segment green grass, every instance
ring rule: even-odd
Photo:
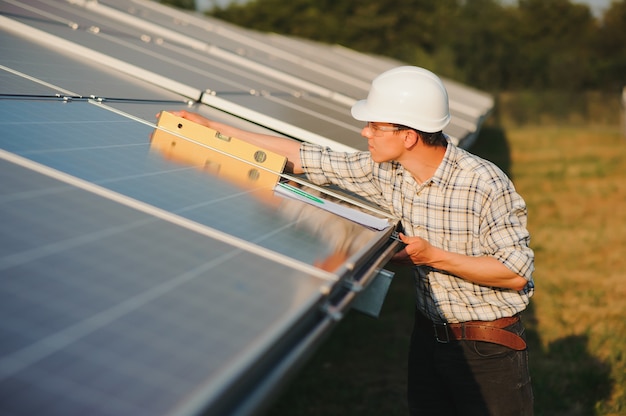
[[[528,330],[531,369],[536,403],[536,415],[626,415],[626,141],[616,126],[569,127],[565,126],[518,127],[507,129],[486,125],[472,151],[496,163],[512,177],[516,187],[526,200],[529,208],[529,227],[536,256],[536,293],[524,317]],[[413,292],[411,277],[396,269],[396,274],[380,318],[375,319],[353,312],[346,317],[278,399],[267,414],[272,416],[357,415],[407,415],[405,396],[406,360],[412,316]]]
[[[533,337],[531,363],[538,415],[613,415],[626,414],[626,356],[626,289],[624,273],[626,266],[626,140],[616,127],[543,127],[521,128],[508,132],[513,163],[510,174],[529,207],[529,226],[536,255],[536,273],[537,291],[528,314]]]

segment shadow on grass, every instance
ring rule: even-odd
[[[543,347],[537,327],[537,319],[534,314],[534,305],[531,301],[530,307],[524,312],[523,317],[526,326],[529,349],[531,373],[535,398],[535,415],[540,416],[582,416],[603,414],[597,404],[609,399],[613,388],[610,365],[589,353],[588,344],[590,339],[585,335],[573,335],[558,339]]]

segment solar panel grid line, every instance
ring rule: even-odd
[[[351,114],[349,114],[350,105],[339,104],[331,102],[330,103],[322,97],[308,94],[304,96],[309,103],[318,107],[323,107],[331,112],[335,112],[334,120],[335,118],[334,124],[345,129],[349,132],[351,131],[357,133],[360,138],[361,125],[360,127],[359,122],[351,118]],[[325,114],[321,113],[326,119],[332,118]],[[342,115],[346,117],[339,117]]]
[[[251,121],[262,124],[271,120],[269,127],[289,135],[299,134],[300,136],[293,136],[303,140],[307,140],[326,145],[331,145],[331,147],[341,150],[344,149],[353,150],[353,148],[344,146],[333,141],[313,133],[309,133],[307,130],[301,129],[284,122],[264,117],[259,118],[253,118]],[[164,82],[162,76],[141,70],[138,72],[134,70],[137,67],[124,65],[124,67],[118,68],[130,74],[139,78],[145,79],[153,83],[178,92],[186,96],[190,96],[185,91],[178,88],[174,84],[171,88],[168,82]],[[228,105],[231,113],[233,108],[237,108],[238,112],[233,114],[257,115],[243,107],[232,105]],[[190,67],[193,71],[200,72],[204,72],[203,70],[199,70],[194,67]],[[111,66],[114,67],[117,60],[114,57]],[[179,65],[179,61],[172,61],[170,62]],[[215,108],[224,109],[224,106]],[[203,98],[202,102],[207,102]],[[327,118],[329,121],[333,118]],[[120,42],[118,39],[114,41]]]
[[[206,50],[209,45],[208,43],[191,38],[180,33],[161,26],[156,25],[143,19],[134,16],[105,5],[99,2],[84,0],[73,0],[71,4],[82,7],[90,11],[120,22],[126,25],[131,25],[137,28],[162,37],[183,45],[185,45],[197,50]]]
[[[69,20],[63,17],[53,13],[47,12],[35,7],[31,6],[27,4],[22,1],[10,0],[1,0],[4,2],[32,12],[45,18],[68,26],[72,28],[77,28],[78,24],[73,20]]]
[[[56,241],[52,243],[41,245],[35,248],[18,252],[0,257],[0,271],[9,269],[32,262],[39,259],[75,248],[85,244],[103,239],[119,233],[127,232],[135,228],[143,226],[152,221],[156,221],[156,218],[150,218],[119,226],[113,226],[103,230],[92,232],[68,239]],[[40,192],[38,196],[42,196]]]
[[[224,83],[232,85],[251,94],[260,93],[254,91],[253,87],[234,83],[231,79],[220,77],[216,74],[197,67],[194,65],[189,65],[180,60],[175,59],[171,59],[124,42],[124,46],[155,56],[173,65],[204,75],[208,78],[220,79]],[[334,117],[330,117],[315,111],[304,106],[300,106],[277,97],[275,93],[271,92],[265,94],[261,93],[263,96],[284,106],[296,109],[301,112],[329,122],[357,132],[360,131],[352,125],[338,121]],[[223,64],[223,68],[232,74],[239,72],[248,79],[263,79],[265,83],[269,83],[263,76],[265,66],[259,65],[247,60],[238,63],[247,70],[239,70],[237,66],[233,67],[228,64]],[[318,91],[309,91],[348,105],[354,104],[355,100],[330,91],[322,88],[317,88]],[[203,57],[197,55],[196,51],[187,51],[176,48],[171,49],[179,54],[183,54],[190,58],[203,61],[219,67],[220,63],[215,61],[210,61]],[[235,63],[238,57],[228,53],[216,53],[222,58],[229,56],[236,59],[227,61]],[[99,36],[105,37],[118,44],[122,44],[122,41],[105,34],[99,34]],[[285,90],[284,83],[275,83],[274,86],[277,90]],[[222,96],[229,95],[221,91],[211,91]],[[329,103],[319,101],[319,104],[327,107]],[[299,98],[307,99],[307,95],[300,95]],[[312,83],[307,89],[315,89]],[[287,91],[291,94],[295,95],[295,91]],[[211,47],[211,51],[217,48]],[[160,46],[166,46],[168,44],[163,44]],[[316,97],[310,97],[314,100]]]
[[[53,375],[57,378],[59,377],[63,377],[63,374],[59,373]],[[131,385],[129,391],[133,391],[137,388],[136,387]],[[98,413],[93,413],[89,412],[89,414],[96,414]],[[106,403],[102,403],[104,407],[105,404]],[[133,413],[136,414],[141,414],[139,413]],[[32,392],[36,394],[38,393],[34,392]],[[104,362],[106,363],[106,359]],[[121,368],[125,368],[127,367],[123,367]],[[84,395],[88,395],[87,393]],[[101,352],[97,353],[100,354],[100,353]],[[44,382],[43,382],[41,383],[46,383]],[[38,385],[41,386],[41,385],[42,384]],[[39,368],[38,366],[37,368]],[[206,400],[205,401],[206,403]]]
[[[166,104],[173,105],[186,105],[190,102],[182,100],[154,99],[120,98],[116,97],[104,97],[92,95],[86,96],[76,94],[62,93],[50,94],[52,93],[42,94],[20,94],[0,93],[0,99],[31,100],[61,100],[65,101],[84,100],[92,100],[98,103],[133,103],[156,104],[162,105]],[[54,85],[43,82],[40,84],[53,88]],[[34,81],[38,79],[32,77],[20,77]],[[0,70],[4,69],[0,64]]]
[[[455,95],[451,96],[451,100],[453,106],[455,102],[454,96]],[[453,120],[452,123],[453,125],[455,122],[455,120]],[[462,136],[461,136],[459,140],[462,139]],[[456,137],[457,135],[455,134],[454,136]],[[462,126],[457,126],[460,127]],[[461,130],[463,129],[458,129]],[[455,130],[457,130],[456,128]]]
[[[357,98],[361,98],[368,91],[371,80],[384,71],[405,63],[381,56],[367,54],[353,50],[351,54],[342,53],[346,48],[336,44],[326,44],[304,39],[293,38],[275,33],[265,34],[272,45],[277,48],[309,60],[314,60],[319,64],[341,73],[349,74],[355,79],[359,81],[357,86],[353,81],[353,91],[358,91]]]
[[[160,388],[160,384],[167,382],[167,385],[170,391],[176,390],[176,394],[186,395],[193,391],[193,386],[189,384],[186,377],[178,380],[171,377],[173,373],[160,371],[153,374],[167,376],[168,378],[161,381],[159,377],[150,376],[150,367],[146,367],[142,366],[136,366],[136,371],[142,373],[142,379],[145,379],[145,383],[150,384],[155,384],[155,388]],[[60,378],[65,380],[70,379],[74,379],[74,376],[68,377],[63,370],[48,374],[39,373],[42,379],[35,387],[39,389],[44,385],[54,386],[58,389],[59,385],[53,382]],[[94,378],[90,376],[89,380],[85,380],[84,385],[90,387],[84,391],[81,389],[75,390],[71,390],[74,394],[81,393],[80,399],[88,399],[90,405],[93,406],[92,399],[88,394],[101,391],[105,397],[109,392],[102,387],[101,383],[98,383],[98,389],[93,389],[93,382]],[[108,350],[97,349],[95,352],[93,348],[97,346],[93,345],[92,348],[85,350],[85,358],[96,365],[99,361],[104,365],[110,364],[109,359],[97,360],[103,354],[107,354],[112,360],[120,357],[108,354]],[[154,397],[146,396],[146,403],[141,405],[141,408],[136,408],[134,414],[156,414],[151,410],[157,400]],[[125,365],[116,367],[115,372],[121,370],[128,374],[129,378],[136,377],[137,373],[133,370],[133,365],[138,363],[136,356],[135,361],[125,361]],[[148,387],[148,385],[143,386],[131,383],[125,391],[133,392],[132,397],[132,403],[137,403],[137,396],[136,392],[137,388]],[[111,409],[106,402],[100,402],[103,409],[103,414],[117,414],[116,412],[111,413]],[[211,390],[216,390],[216,385],[229,385],[225,382],[214,383],[215,378],[211,378],[213,382],[209,383]],[[124,396],[120,390],[118,384],[118,391],[114,391],[110,392],[113,395],[118,399]],[[30,373],[42,369],[42,364],[28,369]],[[201,401],[205,404],[211,402],[211,396],[208,397],[204,396]],[[29,398],[34,394],[37,398],[38,390],[29,389]],[[183,384],[187,389],[181,390],[181,381],[187,381]],[[74,352],[74,359],[81,358]],[[59,402],[54,402],[54,408],[58,407]],[[66,393],[67,390],[60,390],[59,393]],[[96,414],[100,412],[92,413],[90,410],[89,414]],[[161,412],[155,409],[157,413]],[[73,400],[70,396],[69,400]],[[10,402],[14,402],[13,398]],[[158,367],[151,367],[155,369]],[[150,351],[146,351],[148,354]]]
[[[100,38],[104,39],[112,43],[123,47],[127,49],[136,51],[146,56],[152,57],[164,63],[172,65],[188,71],[204,75],[210,75],[210,72],[201,69],[192,64],[189,64],[183,61],[168,57],[145,47],[145,45],[137,45],[120,38],[115,35],[110,35],[103,31],[99,31],[96,35]],[[171,49],[182,55],[185,52],[179,49]],[[193,57],[197,59],[198,55],[194,53]],[[187,53],[188,57],[193,56],[189,53]],[[148,42],[144,42],[146,45]],[[133,73],[130,74],[139,75]]]
[[[118,113],[128,117],[135,118],[131,116],[120,111],[114,110],[116,109],[111,109],[111,111],[118,112]],[[136,118],[135,119],[141,122],[143,122],[143,120]],[[98,103],[100,103],[99,101]]]
[[[20,71],[15,70],[4,65],[0,64],[0,69],[28,80],[61,92],[62,94],[66,94],[72,96],[80,96],[80,94],[65,89],[56,85],[52,84],[31,76]],[[2,18],[0,15],[0,22]]]
[[[44,42],[52,47],[61,49],[71,53],[80,55],[84,58],[106,65],[117,70],[147,81],[161,87],[178,93],[195,101],[199,101],[202,94],[200,90],[150,71],[109,56],[48,33],[0,15],[0,23],[5,29],[17,34],[38,42]]]
[[[94,360],[94,356],[93,351],[89,352],[86,351],[90,360]],[[229,383],[227,383],[221,384],[223,383],[214,383],[212,380],[211,384],[213,385],[213,390],[215,387],[215,385],[225,385]],[[106,353],[106,350],[102,351],[98,349],[96,356],[96,360],[100,353]],[[249,350],[254,350],[253,346],[249,346]],[[148,369],[141,369],[144,373]],[[106,365],[107,361],[107,360],[103,361]],[[128,363],[132,365],[132,361]],[[124,369],[127,367],[122,367],[120,368]],[[55,375],[58,377],[60,374]],[[214,377],[213,380],[215,379]]]
[[[275,386],[284,384],[290,373],[301,364],[302,356],[307,356],[307,352],[316,348],[326,332],[332,329],[337,320],[332,315],[328,314],[315,327],[309,334],[284,354],[279,362],[265,373],[263,381],[251,394],[234,399],[227,399],[217,404],[208,414],[218,416],[225,414],[237,416],[258,414],[263,405],[267,405],[265,398],[272,395],[275,391]],[[171,412],[170,416],[203,415],[206,410],[206,402],[200,399],[207,394],[203,392],[187,400]],[[200,392],[208,387],[200,386]],[[233,386],[224,386],[229,389]]]
[[[254,65],[251,61],[232,59],[233,55],[226,52],[219,52],[217,47],[212,46],[207,49],[208,56],[200,54],[196,51],[191,51],[163,42],[159,46],[170,51],[194,60],[195,61],[225,70],[228,74],[236,74],[247,80],[255,81],[259,84],[265,85],[278,91],[294,95],[298,92],[288,88],[283,84],[276,82],[258,75],[256,71],[250,72],[250,67]],[[206,82],[212,79],[234,87],[237,93],[253,95],[260,93],[258,86],[246,85],[230,78],[221,76],[215,72],[195,66],[191,64],[184,64],[180,61],[163,57],[164,60],[175,65],[206,77]],[[218,61],[209,58],[211,54],[223,58],[225,62]],[[243,64],[243,68],[231,65],[235,63]],[[227,94],[230,92],[224,91],[218,91],[222,94]],[[211,90],[209,85],[205,90]]]
[[[64,377],[51,377],[51,374],[41,369],[35,368],[31,370],[34,376],[43,381],[30,391],[29,397],[23,397],[23,401],[28,403],[27,407],[30,414],[45,414],[49,416],[66,416],[70,414],[88,414],[92,416],[107,415],[142,414],[154,401],[147,398],[139,405],[130,402],[125,396],[129,389],[113,384],[97,390],[92,388],[82,380],[77,381]],[[32,402],[32,396],[47,395],[53,396],[48,401],[40,402]],[[69,404],[60,403],[53,398],[62,395],[66,395]],[[74,394],[67,395],[68,390]],[[75,411],[77,406],[81,411]]]
[[[470,134],[474,128],[467,128],[468,124],[476,124],[478,118],[484,114],[485,110],[493,106],[493,100],[483,93],[477,92],[472,92],[466,87],[461,86],[450,80],[444,79],[443,81],[449,89],[450,106],[454,113],[451,125],[456,126],[455,130],[462,129],[467,130]],[[379,62],[385,58],[365,55],[352,50],[348,50],[353,60],[358,58],[364,60],[369,59],[369,64],[366,66],[372,66],[374,62]],[[273,37],[283,44],[295,43],[299,53],[303,53],[306,49],[307,44],[303,45],[292,40],[279,35]],[[379,71],[370,71],[369,76],[370,80],[381,71],[396,66],[404,64],[400,62],[394,62],[390,61],[381,67]],[[312,45],[311,49],[318,49],[316,55],[325,56],[321,51],[325,45],[317,45],[317,48]],[[350,67],[350,72],[354,72],[363,67],[354,68],[353,63]],[[464,101],[470,96],[471,104]],[[464,136],[460,136],[458,142]]]
[[[308,114],[315,117],[317,119],[325,120],[332,124],[340,126],[346,129],[358,134],[362,129],[357,128],[352,124],[342,122],[335,117],[329,116],[306,107],[307,106],[300,105],[296,102],[290,102],[281,98],[282,97],[271,94],[268,94],[263,96],[269,100],[279,103],[282,105],[295,109],[304,114]]]
[[[98,3],[90,2],[76,3],[106,16],[137,27],[182,45],[188,46],[197,51],[205,52],[237,66],[229,69],[235,70],[239,67],[246,68],[248,74],[254,74],[258,77],[265,79],[269,78],[281,80],[277,87],[282,89],[285,84],[289,84],[315,94],[335,100],[346,105],[352,105],[356,100],[305,80],[255,62],[245,57],[225,50],[215,45],[200,41],[193,38],[154,24],[148,23],[146,21],[116,10]]]
[[[144,177],[148,175],[144,173],[140,175],[136,175],[120,177],[116,179],[98,179],[93,182],[97,184],[112,183],[129,178]],[[203,205],[197,204],[194,206],[188,206],[183,209],[178,208],[174,210],[169,210],[174,213],[182,214],[186,211],[192,210]],[[251,240],[254,242],[262,242],[268,238],[271,234],[266,232],[266,236],[260,236]],[[213,198],[210,203],[213,204],[221,200]],[[72,149],[65,147],[64,145],[64,152]],[[34,152],[35,154],[43,152],[40,150]],[[30,153],[33,151],[28,151],[26,152]],[[101,150],[104,147],[100,146]],[[147,122],[143,124],[148,124]]]
[[[341,56],[344,63],[352,62],[352,63],[356,62],[358,64],[349,67],[351,71],[354,70],[362,79],[371,80],[377,75],[396,66],[402,65],[403,63],[393,58],[379,55],[368,54],[351,49],[340,44],[334,44],[329,46],[333,52],[333,59],[337,56]]]
[[[157,98],[164,106],[166,102],[172,104],[176,101],[183,103],[189,102],[184,97],[162,89],[156,86],[135,79],[130,76],[116,72],[107,67],[88,62],[80,62],[75,55],[69,55],[46,45],[33,43],[22,37],[3,30],[0,34],[1,56],[4,55],[5,68],[11,67],[10,71],[0,71],[2,78],[3,92],[18,95],[69,96],[73,99],[106,94],[111,97],[128,97]],[[147,120],[153,120],[157,110],[151,111],[142,117]],[[149,105],[138,106],[122,106],[133,109],[149,108]],[[44,64],[31,64],[41,58]],[[24,76],[13,75],[16,71]],[[123,107],[117,102],[117,107]]]
[[[268,77],[279,81],[278,86],[282,89],[286,85],[291,85],[307,92],[318,96],[328,98],[341,104],[349,106],[355,103],[355,99],[331,90],[322,86],[288,74],[258,63],[249,59],[232,53],[215,46],[208,50],[210,54],[241,67],[267,80]]]
[[[264,51],[270,55],[278,57],[305,67],[312,68],[318,72],[339,80],[348,84],[352,84],[366,90],[369,86],[369,82],[362,81],[352,76],[318,64],[312,60],[306,59],[301,56],[287,52],[255,38],[254,36],[248,36],[226,27],[226,25],[210,27],[209,30],[217,31],[221,35],[237,41],[239,43],[260,51]],[[168,16],[172,16],[177,20],[206,29],[207,24],[205,19],[200,18],[192,14],[173,9],[155,2],[140,0],[133,0],[133,2],[143,7]]]
[[[157,127],[154,122],[148,121],[136,116],[132,114],[121,110],[112,106],[108,105],[106,97],[94,97],[88,99],[87,102],[98,107],[110,112],[121,116],[125,118],[125,119],[129,119],[141,124],[155,128]],[[134,99],[130,98],[129,101]],[[145,103],[146,101],[140,101]]]
[[[314,275],[321,279],[329,281],[337,281],[337,276],[313,267],[296,260],[265,249],[247,241],[202,225],[196,222],[150,205],[102,187],[32,161],[1,149],[0,150],[0,158],[7,160],[48,176],[96,194],[129,207],[134,208],[151,215],[199,233],[219,240],[263,257],[268,258],[306,273]]]
[[[111,308],[52,335],[37,341],[29,346],[11,354],[0,357],[0,381],[12,376],[28,367],[46,356],[58,351],[82,338],[87,334],[97,330],[132,311],[142,307],[147,303],[171,291],[177,286],[197,277],[202,273],[212,268],[216,265],[239,254],[237,249],[206,263],[198,270],[193,270],[159,285],[153,286],[149,290],[118,304]]]
[[[200,102],[231,114],[240,115],[244,118],[252,122],[266,127],[291,137],[303,141],[309,141],[323,146],[327,146],[339,151],[355,151],[353,147],[328,139],[328,138],[304,129],[292,124],[242,106],[210,93],[201,96]]]
[[[9,203],[15,201],[31,199],[54,194],[71,190],[73,188],[68,185],[62,185],[60,186],[49,186],[44,189],[30,190],[23,190],[19,192],[12,192],[14,193],[0,195],[0,204]]]
[[[98,33],[101,28],[99,25],[100,21],[93,18],[93,14],[86,8],[76,7],[75,2],[67,0],[63,1],[47,0],[28,0],[33,4],[37,4],[37,7],[29,7],[23,2],[14,2],[14,0],[9,0],[15,5],[34,14],[42,16],[46,18],[59,16],[58,14],[67,14],[74,18],[68,21],[66,25],[74,31],[78,32],[83,31],[91,33]],[[122,24],[114,24],[112,20],[107,21],[108,29],[121,37],[137,37],[143,39],[144,35],[137,35],[129,32],[129,26]],[[13,15],[17,18],[26,16],[15,15]],[[62,19],[59,17],[56,20]],[[54,10],[54,12],[49,11]]]

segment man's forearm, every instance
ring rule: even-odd
[[[438,269],[446,271],[464,279],[480,285],[518,290],[522,290],[527,285],[527,280],[512,271],[495,258],[487,256],[475,257],[449,252],[431,246],[433,251],[432,256],[433,260],[428,264]]]

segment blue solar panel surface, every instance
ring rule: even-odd
[[[234,381],[243,367],[254,365],[258,355],[271,349],[272,342],[294,324],[294,320],[320,300],[323,280],[268,259],[58,181],[2,160],[2,193],[0,197],[2,216],[0,272],[0,414],[25,415],[33,414],[66,415],[74,414],[143,415],[166,414],[178,407],[184,407],[202,385],[205,404],[215,399],[220,391]]]
[[[3,225],[0,231],[0,396],[0,414],[121,414],[164,414],[198,401],[204,405],[218,401],[220,392],[253,366],[306,316],[321,314],[321,304],[341,276],[342,264],[353,262],[361,249],[384,242],[388,233],[374,231],[304,203],[275,195],[270,187],[246,188],[194,166],[171,161],[150,149],[150,136],[155,127],[87,101],[0,99],[0,170],[2,174],[0,203]],[[340,263],[330,268],[321,266],[326,258],[335,258],[341,248]]]

